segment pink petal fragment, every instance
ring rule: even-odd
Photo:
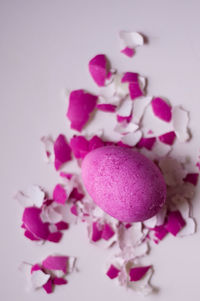
[[[162,99],[158,97],[156,98],[154,98],[151,103],[153,111],[156,116],[164,121],[169,122],[171,121],[172,116],[171,107],[167,102]]]
[[[124,73],[124,74],[121,80],[122,83],[129,83],[138,82],[138,73],[131,72],[128,72]]]
[[[65,189],[64,188],[61,184],[57,184],[54,189],[53,193],[53,197],[54,201],[60,204],[64,205],[66,203],[68,196]]]
[[[71,150],[68,144],[64,135],[60,134],[57,138],[54,144],[54,149],[55,159],[54,163],[56,171],[57,170],[65,163],[71,160]]]
[[[143,277],[151,267],[152,266],[144,266],[142,267],[137,267],[131,268],[129,273],[130,277],[130,281],[138,281],[142,279]]]
[[[129,83],[129,89],[130,97],[133,101],[136,97],[137,98],[144,95],[142,90],[141,89],[139,82],[140,81],[136,82]]]
[[[53,283],[51,278],[49,278],[49,279],[43,286],[43,287],[47,294],[49,294],[53,292]]]
[[[69,228],[69,224],[63,221],[56,223],[55,225],[58,231],[63,230],[67,230]]]
[[[76,205],[73,205],[70,209],[71,213],[76,216],[78,216],[78,213]]]
[[[114,279],[114,278],[118,277],[118,275],[120,271],[120,270],[115,267],[114,265],[110,265],[110,266],[106,274],[110,279]]]
[[[173,144],[175,139],[176,135],[174,131],[173,131],[166,133],[162,135],[161,135],[158,137],[160,141],[166,144],[171,145]]]
[[[105,82],[107,77],[108,71],[107,72],[108,62],[106,57],[104,54],[101,54],[97,55],[89,61],[89,71],[93,79],[97,85],[101,87],[104,86],[105,86]]]
[[[42,266],[45,268],[49,270],[58,270],[63,271],[64,274],[68,273],[67,272],[67,266],[69,257],[65,256],[48,256],[44,261],[43,259]]]
[[[63,235],[62,233],[58,231],[59,232],[54,232],[49,234],[48,238],[48,242],[49,241],[56,243],[60,242],[61,239]]]
[[[24,236],[33,241],[38,241],[41,239],[39,238],[38,238],[31,233],[31,232],[27,230],[24,232]]]
[[[83,199],[84,195],[81,191],[80,193],[79,190],[75,187],[72,191],[70,195],[70,199],[73,199],[77,201]]]
[[[131,115],[127,116],[123,116],[117,115],[117,121],[120,123],[126,122],[129,123],[131,121],[132,117],[132,112]]]
[[[34,264],[36,265],[33,265],[31,269],[31,273],[33,273],[35,271],[42,270],[39,264]]]
[[[101,237],[102,238],[105,240],[109,240],[115,233],[109,224],[105,224],[103,228],[102,234]]]
[[[117,106],[112,104],[108,104],[104,103],[106,104],[97,104],[97,109],[105,112],[115,112],[117,107]]]
[[[179,231],[185,226],[185,222],[180,212],[178,211],[173,211],[168,214],[168,219],[166,224],[165,225],[165,229],[169,232],[175,236],[176,236]]]
[[[159,225],[161,226],[157,226],[152,229],[154,231],[154,235],[157,239],[161,240],[166,236],[168,232],[165,227],[164,225]]]
[[[63,278],[59,277],[55,277],[53,280],[53,284],[56,285],[63,285],[67,284],[67,280]]]
[[[47,223],[43,223],[40,217],[41,211],[41,209],[34,207],[27,207],[29,208],[25,208],[23,215],[22,220],[25,225],[27,230],[32,233],[32,234],[38,238],[46,240],[49,234],[48,225]]]
[[[184,182],[188,182],[194,185],[195,187],[197,185],[199,174],[197,173],[188,173],[184,179],[183,180]]]
[[[89,141],[89,151],[90,151],[97,148],[104,146],[104,141],[102,139],[95,135],[95,136],[92,137]]]
[[[97,222],[93,222],[92,227],[92,235],[91,239],[94,243],[95,242],[101,239],[102,234],[102,230],[100,228],[98,223]]]
[[[135,53],[134,49],[127,47],[125,47],[125,48],[121,50],[121,54],[122,53],[131,58],[132,57],[133,57]]]
[[[93,111],[95,109],[98,97],[89,93],[88,93],[83,90],[75,90],[70,93],[69,100],[69,104],[67,114],[67,116],[71,122],[71,128],[76,130],[80,132],[89,119],[90,115]]]
[[[137,145],[138,148],[142,148],[143,147],[149,150],[153,150],[152,149],[156,141],[156,138],[154,137],[146,138],[142,137]]]
[[[60,172],[60,176],[63,178],[65,178],[69,180],[72,178],[73,174],[64,172]]]
[[[89,143],[85,137],[81,136],[73,136],[70,141],[70,146],[74,155],[77,159],[83,159],[85,156],[89,151]]]

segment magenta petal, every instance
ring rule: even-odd
[[[69,180],[72,178],[73,174],[64,172],[60,172],[60,176]]]
[[[122,51],[121,49],[121,53],[122,53],[129,57],[133,57],[135,53],[134,49],[127,47],[125,47]]]
[[[156,138],[155,137],[143,138],[143,136],[137,145],[138,148],[142,148],[143,147],[149,150],[153,150],[152,149],[156,141]]]
[[[106,56],[102,54],[98,55],[97,55],[89,61],[89,71],[93,79],[98,86],[103,86],[105,85],[105,81],[107,77],[107,70],[108,62]]]
[[[71,160],[71,150],[66,140],[64,135],[60,134],[57,138],[54,144],[54,148],[55,160],[54,164],[57,171],[61,166],[61,165]]]
[[[34,264],[36,265],[33,265],[31,269],[31,273],[33,273],[35,271],[42,270],[40,265],[38,264]]]
[[[117,107],[116,105],[108,104],[97,104],[97,109],[105,112],[115,112]]]
[[[59,277],[55,277],[53,280],[53,284],[56,285],[63,285],[67,284],[67,280],[63,278]]]
[[[27,230],[33,234],[35,236],[41,239],[42,239],[46,240],[49,234],[48,225],[48,223],[43,223],[40,217],[41,211],[41,209],[34,207],[27,207],[29,208],[25,208],[23,215],[22,220],[25,225]]]
[[[169,122],[170,122],[172,117],[171,106],[162,99],[157,97],[158,98],[154,98],[151,103],[154,114],[158,117],[164,121]]]
[[[138,73],[131,72],[128,72],[124,73],[124,74],[121,80],[122,83],[131,83],[136,82],[137,84],[138,80]]]
[[[188,182],[194,185],[195,187],[197,185],[199,174],[197,173],[188,173],[184,179],[183,180],[184,182]]]
[[[100,147],[104,146],[104,142],[102,139],[97,136],[93,136],[89,141],[89,151],[93,150]]]
[[[69,100],[69,104],[67,114],[67,116],[71,122],[71,128],[76,130],[80,132],[89,119],[90,115],[93,111],[95,109],[98,97],[89,93],[87,93],[83,90],[75,90],[70,93]]]
[[[115,233],[109,224],[105,224],[103,228],[102,234],[101,237],[102,238],[105,240],[109,240],[114,234]]]
[[[101,239],[102,231],[99,224],[97,222],[93,222],[92,227],[92,239],[91,237],[92,241],[93,241],[95,242]]]
[[[167,235],[168,231],[166,230],[164,225],[159,225],[161,226],[157,226],[152,229],[154,231],[154,235],[157,239],[161,240]]]
[[[110,279],[114,279],[114,278],[118,277],[118,275],[120,271],[121,270],[117,269],[114,265],[111,265],[108,270],[106,274]]]
[[[54,225],[57,227],[57,230],[67,230],[69,228],[69,224],[63,221],[59,222]]]
[[[58,203],[63,205],[65,204],[68,197],[66,192],[62,185],[61,184],[57,184],[54,189],[53,193],[53,197],[54,201]]]
[[[41,239],[37,237],[33,235],[34,234],[29,231],[27,229],[24,233],[24,236],[33,241],[37,241]]]
[[[47,294],[49,294],[53,292],[53,283],[51,278],[49,278],[49,279],[43,286],[43,287]]]
[[[76,216],[78,216],[77,208],[76,205],[73,205],[70,209],[71,213]]]
[[[129,273],[130,277],[130,281],[138,281],[142,279],[143,277],[151,267],[152,266],[144,266],[142,267],[137,267],[131,268]]]
[[[141,89],[138,80],[137,82],[133,82],[129,83],[129,90],[130,98],[133,100],[138,97],[139,97],[143,95],[143,91]]]
[[[61,239],[63,235],[62,233],[58,231],[59,232],[54,232],[49,234],[48,238],[48,242],[49,241],[56,243],[60,242]]]
[[[77,201],[83,199],[84,195],[83,193],[79,192],[79,190],[77,188],[76,186],[75,189],[74,187],[70,195],[70,199],[76,200]]]
[[[48,256],[44,261],[43,259],[42,266],[45,268],[49,270],[59,270],[66,274],[67,272],[68,257],[66,256]]]
[[[77,159],[83,159],[85,156],[89,151],[89,143],[85,137],[81,136],[73,136],[70,141],[70,144],[72,151],[74,155]]]
[[[171,145],[173,144],[175,139],[176,135],[174,131],[173,131],[166,133],[162,135],[161,135],[158,137],[160,141],[166,144]]]
[[[130,116],[123,116],[117,115],[117,121],[120,123],[126,122],[129,123],[131,121],[132,117],[132,112]]]
[[[167,223],[165,225],[165,229],[169,232],[175,236],[176,236],[179,231],[185,226],[185,222],[180,212],[178,211],[171,211],[173,212],[169,212],[168,217]]]

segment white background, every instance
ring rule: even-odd
[[[200,98],[199,92],[200,82],[200,2],[183,0],[178,1],[144,0],[94,0],[76,1],[28,0],[20,1],[0,0],[0,127],[1,135],[0,160],[1,192],[0,223],[1,227],[0,256],[0,299],[5,301],[16,300],[68,300],[72,301],[85,300],[91,301],[112,300],[144,300],[135,293],[116,286],[104,275],[104,263],[109,253],[89,244],[84,225],[74,227],[64,235],[63,241],[59,245],[47,243],[40,248],[24,238],[20,225],[22,210],[12,197],[19,188],[24,189],[30,184],[40,184],[51,192],[58,178],[52,167],[44,164],[41,152],[40,136],[50,133],[55,136],[61,132],[69,135],[68,124],[65,115],[67,106],[63,99],[63,93],[66,88],[73,89],[86,88],[94,92],[95,86],[88,74],[87,65],[89,59],[97,53],[106,53],[115,67],[122,71],[127,70],[139,72],[149,78],[148,91],[150,95],[166,96],[174,104],[181,104],[192,113],[190,125],[193,135],[192,141],[187,145],[180,147],[179,154],[189,154],[195,162],[198,155],[200,144],[199,122]],[[148,261],[154,265],[155,271],[152,284],[160,288],[159,292],[146,298],[146,300],[189,300],[198,301],[200,297],[199,271],[200,267],[200,235],[198,230],[196,235],[182,239],[167,237],[159,246],[155,246]],[[54,252],[78,256],[79,273],[75,273],[69,277],[69,285],[57,288],[54,294],[48,296],[42,291],[30,294],[26,293],[24,279],[17,269],[21,261],[36,262]],[[120,29],[138,31],[148,36],[149,44],[139,49],[134,59],[129,59],[119,53],[118,33]],[[195,219],[199,222],[200,198],[199,190],[193,204]],[[97,119],[100,125],[105,115],[100,114]]]

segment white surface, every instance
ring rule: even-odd
[[[191,127],[193,135],[191,143],[182,147],[176,154],[189,154],[196,160],[200,146],[199,120],[200,100],[199,92],[200,72],[200,20],[199,15],[200,1],[123,0],[100,0],[74,1],[30,0],[18,1],[0,0],[0,80],[1,178],[1,211],[0,215],[1,235],[0,262],[0,299],[5,301],[16,300],[68,300],[72,301],[81,300],[95,301],[108,300],[141,300],[145,299],[132,292],[116,286],[104,274],[103,268],[108,252],[91,246],[88,242],[85,228],[81,225],[66,232],[62,243],[57,245],[48,243],[41,247],[35,246],[23,236],[20,224],[22,209],[12,197],[19,188],[24,189],[30,184],[41,184],[51,191],[58,178],[54,170],[43,162],[40,139],[42,135],[52,133],[55,137],[59,132],[68,133],[68,123],[65,117],[66,105],[62,99],[65,88],[74,89],[83,87],[95,92],[95,86],[88,74],[87,63],[92,56],[102,52],[108,54],[114,66],[121,70],[138,71],[149,78],[148,93],[167,97],[174,104],[181,104],[191,112]],[[148,261],[154,265],[155,271],[152,283],[161,289],[158,293],[145,298],[150,301],[155,300],[199,300],[200,236],[199,230],[196,235],[182,239],[167,237],[159,246],[155,246]],[[70,276],[68,285],[56,289],[55,293],[49,296],[42,292],[28,294],[25,290],[25,281],[17,269],[21,261],[36,262],[54,251],[77,256],[80,272]],[[119,53],[118,30],[138,30],[148,36],[149,44],[137,49],[137,55],[131,60]],[[199,220],[200,192],[198,191],[194,204],[194,216]],[[100,122],[105,114],[98,117]]]

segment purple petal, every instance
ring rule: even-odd
[[[143,277],[151,267],[152,266],[144,266],[142,267],[137,267],[131,268],[129,273],[130,277],[130,281],[138,281],[142,279]]]
[[[75,90],[70,93],[69,100],[69,104],[67,114],[67,116],[71,122],[71,128],[76,130],[80,132],[89,119],[90,115],[93,111],[95,109],[98,97],[89,93],[87,93],[83,90]]]
[[[61,166],[61,165],[71,160],[71,150],[66,140],[64,135],[60,134],[57,138],[54,144],[54,148],[55,160],[54,164],[57,171]]]
[[[188,173],[184,179],[183,180],[184,182],[188,182],[194,185],[195,187],[197,185],[199,174],[197,173]]]
[[[173,131],[166,133],[162,135],[161,135],[158,137],[160,141],[166,144],[171,145],[173,144],[175,139],[176,135],[174,131]]]
[[[179,231],[185,226],[185,222],[180,212],[178,211],[171,211],[173,212],[169,212],[168,217],[167,223],[165,225],[165,229],[169,232],[175,236],[176,236]]]
[[[172,117],[171,106],[162,99],[158,97],[156,98],[154,98],[151,103],[154,114],[158,117],[164,121],[169,122],[170,122]]]
[[[107,76],[108,70],[107,72],[108,62],[106,57],[104,54],[101,54],[97,55],[89,61],[89,71],[93,79],[98,86],[100,86],[100,87],[105,85],[105,83]]]
[[[114,278],[118,277],[118,275],[120,271],[120,270],[113,265],[111,265],[108,270],[106,274],[110,279],[114,279]]]
[[[61,239],[63,234],[62,233],[58,231],[59,232],[54,232],[49,234],[48,238],[48,242],[49,241],[56,243],[60,242]]]
[[[43,259],[42,266],[45,268],[49,270],[59,270],[66,274],[67,273],[67,269],[68,259],[70,259],[66,256],[48,256],[44,261]]]

